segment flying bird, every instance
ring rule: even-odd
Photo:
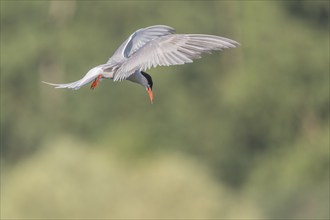
[[[91,83],[90,89],[94,89],[102,79],[111,79],[117,81],[127,80],[142,85],[148,93],[151,103],[153,103],[153,95],[152,91],[153,85],[153,81],[150,75],[144,72],[152,67],[162,66],[179,65],[187,63],[192,63],[194,59],[201,58],[201,54],[228,48],[235,48],[239,43],[233,40],[219,36],[202,34],[175,34],[175,29],[165,25],[156,25],[137,30],[127,38],[108,60],[105,64],[99,65],[89,70],[83,78],[75,82],[63,84],[56,84],[42,81],[57,88],[64,88],[76,90],[85,85]]]

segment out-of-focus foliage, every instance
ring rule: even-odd
[[[15,168],[5,176],[8,186],[8,190],[4,190],[3,199],[4,217],[9,216],[17,218],[79,218],[83,217],[91,219],[100,218],[154,218],[160,216],[174,218],[186,217],[191,218],[215,217],[225,210],[226,202],[220,200],[224,193],[215,185],[207,174],[207,170],[194,162],[179,155],[169,155],[165,153],[142,161],[124,162],[114,153],[105,156],[100,149],[89,149],[83,144],[76,146],[75,142],[66,140],[43,150]],[[189,210],[186,214],[181,210]],[[33,204],[27,201],[34,200]]]
[[[1,199],[2,217],[11,218],[162,218],[329,218],[329,1],[323,1],[150,1],[1,1]],[[152,69],[147,72],[153,76],[155,103],[151,106],[144,88],[128,82],[114,83],[105,79],[94,92],[85,87],[77,91],[56,90],[40,82],[68,82],[78,80],[92,67],[105,62],[115,49],[136,29],[155,24],[165,24],[176,28],[178,33],[204,33],[220,35],[240,41],[241,47],[206,56],[189,65]]]

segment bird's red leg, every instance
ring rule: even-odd
[[[98,75],[98,76],[93,82],[91,85],[90,89],[94,89],[98,84],[100,80],[102,77],[102,75]]]

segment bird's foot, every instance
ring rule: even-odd
[[[102,75],[98,75],[98,76],[93,82],[91,85],[90,89],[94,89],[98,84],[100,80],[102,77]]]

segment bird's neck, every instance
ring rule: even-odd
[[[135,83],[139,84],[145,87],[148,87],[148,82],[146,78],[142,75],[140,71],[135,71],[137,72],[133,72],[135,73],[131,75],[126,79],[128,80]]]

